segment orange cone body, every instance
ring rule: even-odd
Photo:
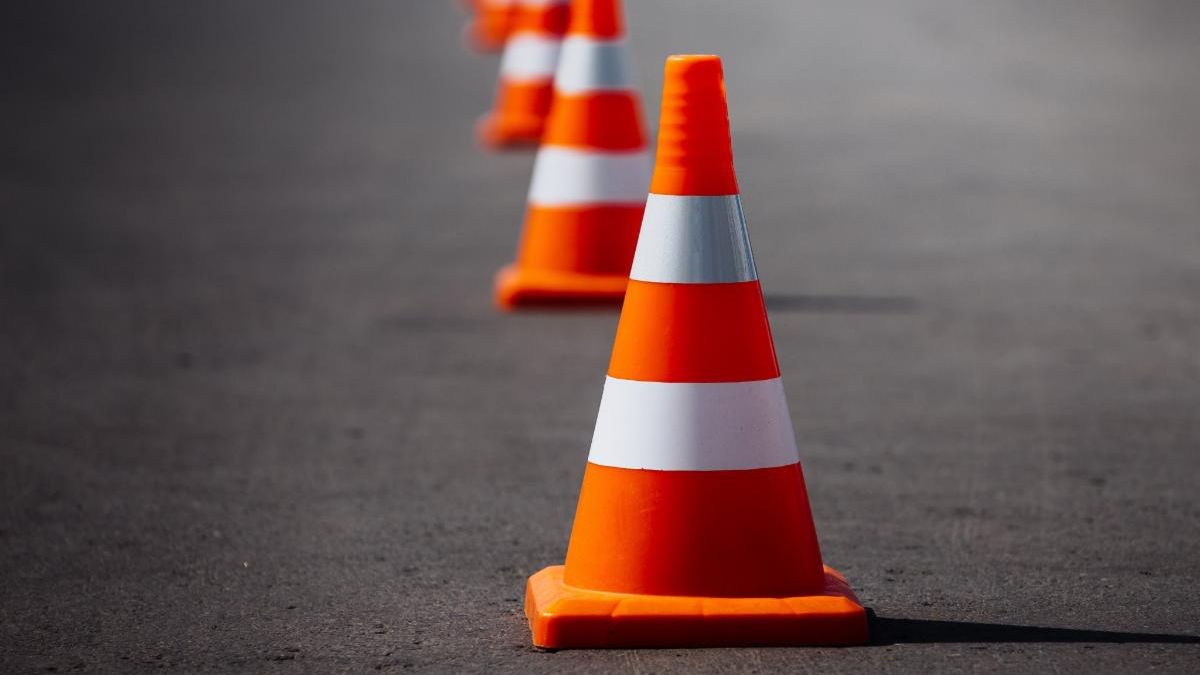
[[[866,613],[843,578],[822,561],[734,173],[721,65],[716,56],[673,56],[667,61],[657,159],[564,566],[548,567],[529,578],[525,605],[536,646],[551,648],[862,644],[867,638]]]
[[[496,285],[497,305],[507,309],[524,304],[618,302],[623,298],[645,204],[650,171],[640,99],[633,84],[619,0],[573,0],[570,28],[564,41],[554,83],[554,101],[534,166],[523,232],[515,264],[500,271]]]
[[[475,15],[466,32],[467,43],[480,52],[497,52],[503,48],[511,30],[514,11],[515,0],[476,0],[472,4]]]
[[[553,82],[562,42],[570,14],[570,0],[515,0],[511,21],[511,28],[501,61],[497,94],[493,110],[480,120],[477,130],[481,143],[491,147],[505,147],[521,145],[536,145],[540,140],[553,97]]]

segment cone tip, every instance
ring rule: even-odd
[[[665,74],[667,78],[678,78],[685,79],[723,77],[721,57],[713,54],[676,54],[668,57],[665,66]]]
[[[720,65],[721,61],[720,57],[715,54],[673,54],[668,56],[667,60],[668,64],[676,64],[680,66],[684,66],[692,64],[713,63]]]
[[[721,58],[710,54],[688,54],[668,56],[665,66],[656,163],[650,191],[657,194],[694,195],[732,195],[738,192],[733,165],[725,86]]]

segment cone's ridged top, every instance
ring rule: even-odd
[[[571,17],[567,32],[571,36],[585,36],[604,39],[614,39],[624,34],[620,0],[573,0],[571,4]]]
[[[673,55],[666,59],[656,161],[650,192],[655,194],[678,195],[730,195],[739,193],[734,167],[723,71],[720,57],[713,55]]]

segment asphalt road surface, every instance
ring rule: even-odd
[[[535,652],[520,607],[526,575],[562,560],[617,317],[610,310],[501,316],[491,306],[491,276],[514,252],[532,157],[480,153],[470,129],[491,98],[497,61],[460,48],[461,13],[451,0],[352,2],[146,2],[5,2],[0,26],[0,670],[367,671],[613,672],[1200,671],[1200,40],[1200,5],[1184,0],[747,2],[629,2],[633,43],[650,121],[655,121],[662,59],[671,52],[716,52],[725,58],[739,176],[824,554],[876,613],[866,648]]]

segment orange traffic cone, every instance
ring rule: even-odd
[[[535,163],[523,233],[515,263],[500,271],[496,284],[496,302],[505,309],[524,304],[596,302],[619,302],[623,298],[645,204],[650,171],[640,100],[633,84],[619,0],[573,0],[570,24],[555,77],[553,106]]]
[[[468,44],[478,51],[485,52],[496,52],[503,49],[511,28],[514,0],[476,0],[471,4],[475,15],[465,34]]]
[[[549,648],[780,645],[846,645],[863,643],[867,636],[866,613],[843,578],[822,561],[734,173],[721,63],[716,56],[672,56],[667,60],[657,161],[587,464],[565,565],[548,567],[529,578],[525,607],[536,646]]]
[[[534,145],[539,142],[552,101],[554,76],[559,57],[562,39],[570,14],[570,0],[517,0],[513,10],[511,32],[505,45],[499,73],[498,88],[494,109],[480,120],[477,129],[480,141],[491,148],[519,145]]]

